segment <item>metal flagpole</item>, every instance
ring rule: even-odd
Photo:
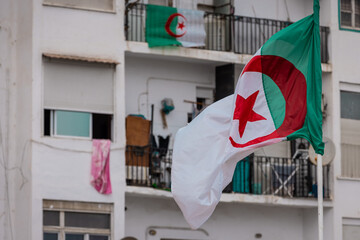
[[[318,238],[319,240],[323,240],[323,174],[322,159],[322,155],[318,154],[317,155],[317,187],[318,207]]]

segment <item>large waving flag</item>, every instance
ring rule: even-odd
[[[204,11],[189,10],[155,5],[147,5],[146,15],[147,13],[146,22],[146,40],[148,43],[149,47],[164,46],[173,45],[187,47],[194,47],[205,46],[205,37],[206,37],[204,21]]]
[[[311,143],[317,153],[323,154],[321,99],[322,86],[321,73],[319,19],[319,7],[318,0],[314,1],[314,14],[313,14],[293,24],[272,36],[253,57],[244,68],[239,78],[234,95],[225,98],[213,104],[207,108],[187,126],[179,130],[175,139],[173,155],[172,180],[172,192],[175,199],[183,213],[185,218],[192,228],[198,228],[210,217],[220,199],[222,191],[231,181],[237,162],[247,156],[258,148],[282,141],[298,138],[305,138]]]

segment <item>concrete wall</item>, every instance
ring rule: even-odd
[[[17,1],[17,35],[16,46],[17,44],[16,57],[16,112],[12,114],[10,112],[10,117],[13,116],[15,121],[10,120],[10,122],[15,122],[16,149],[14,153],[14,158],[10,160],[22,169],[24,176],[18,175],[14,175],[15,208],[15,218],[14,231],[15,239],[26,239],[32,232],[31,216],[33,211],[31,207],[32,200],[29,201],[32,197],[31,148],[29,148],[29,142],[32,132],[32,98],[33,69],[32,54],[33,34],[32,30],[33,24],[33,12],[27,10],[32,8],[32,0],[25,3],[21,1]],[[21,227],[22,231],[15,231]]]
[[[331,59],[333,67],[332,80],[331,88],[329,88],[331,101],[330,110],[332,114],[331,133],[336,146],[336,155],[333,162],[334,170],[334,239],[342,239],[342,217],[350,217],[360,219],[360,194],[359,196],[360,182],[357,180],[352,180],[338,179],[341,175],[341,153],[340,104],[340,91],[341,89],[340,82],[350,83],[352,90],[359,91],[360,83],[360,70],[357,66],[360,61],[360,50],[357,46],[360,39],[360,33],[351,31],[339,30],[338,13],[338,0],[330,0],[331,30]]]
[[[173,142],[176,131],[181,127],[187,125],[187,113],[192,113],[192,104],[184,103],[184,100],[196,101],[196,87],[202,87],[211,91],[215,85],[215,63],[203,63],[181,60],[143,57],[142,55],[138,57],[134,56],[126,56],[125,62],[126,100],[126,115],[131,114],[143,114],[147,119],[151,119],[151,104],[154,104],[154,135],[165,135],[172,134],[170,148]],[[160,113],[161,105],[161,100],[165,98],[173,98],[175,109],[166,116],[167,119],[168,129],[163,129]]]
[[[313,0],[296,1],[298,0],[269,0],[265,1],[259,0],[254,0],[250,1],[246,0],[232,0],[235,12],[233,13],[237,15],[255,17],[261,18],[276,19],[286,21],[292,21],[294,22],[308,15],[312,14],[313,4]],[[330,25],[330,1],[320,0],[320,21],[321,25],[326,26]],[[214,1],[208,0],[200,0],[196,1],[186,0],[174,0],[174,6],[179,8],[192,9],[197,9],[197,3],[212,5]],[[142,0],[145,2],[147,0]]]
[[[13,172],[9,167],[14,165],[10,161],[9,149],[10,143],[9,119],[10,105],[10,98],[13,99],[13,92],[15,80],[15,65],[14,67],[15,54],[16,26],[15,27],[16,14],[14,1],[6,0],[0,2],[0,84],[0,239],[10,239],[13,233],[14,215],[12,211],[14,207],[13,201],[14,197],[11,184],[13,181]]]
[[[124,119],[125,112],[124,103],[124,51],[123,18],[122,14],[117,14],[83,10],[57,7],[43,6],[41,0],[36,0],[33,4],[34,15],[33,40],[33,51],[32,60],[33,64],[32,101],[33,102],[31,112],[33,120],[31,124],[32,133],[31,137],[32,141],[32,199],[31,207],[32,211],[32,230],[31,239],[42,239],[42,199],[114,203],[114,220],[113,239],[120,239],[124,233],[124,211],[123,213],[125,180],[124,171],[124,148],[125,144]],[[110,158],[110,168],[113,194],[107,196],[99,193],[90,186],[90,171],[92,144],[90,140],[80,140],[69,138],[60,139],[43,136],[43,70],[42,53],[53,53],[93,58],[109,59],[121,63],[116,66],[114,81],[114,136]],[[117,13],[122,13],[124,9],[123,1],[115,1]]]
[[[0,188],[1,195],[0,218],[0,230],[1,234],[4,239],[25,239],[31,232],[31,176],[29,152],[29,148],[26,148],[27,140],[31,134],[31,93],[32,71],[31,53],[32,37],[32,12],[26,10],[31,8],[32,1],[28,1],[24,3],[17,1],[2,1],[0,7],[0,36],[1,46],[0,51],[1,99],[0,109],[1,115],[0,119],[1,157],[0,172],[2,184]],[[23,231],[16,231],[20,226]]]
[[[313,13],[313,1],[311,0],[300,1],[294,0],[274,0],[263,2],[265,1],[257,0],[252,1],[244,0],[234,0],[235,11],[235,15],[274,19],[286,21],[290,21],[294,22],[304,17]],[[328,1],[320,0],[320,24],[324,26],[328,26],[330,22],[329,7],[330,5]]]
[[[267,240],[280,239],[290,239],[299,240],[308,239],[306,240],[316,239],[317,234],[316,221],[316,209],[311,209],[307,210],[292,208],[270,207],[236,203],[220,203],[210,218],[201,228],[208,232],[211,239],[223,240],[242,239],[246,240],[255,239],[255,234],[262,234],[262,239]],[[178,227],[189,228],[173,199],[168,199],[126,196],[125,229],[126,235],[135,237],[140,240],[145,240],[146,233],[146,229],[151,226],[172,227]]]

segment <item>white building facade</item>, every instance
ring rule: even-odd
[[[305,239],[317,239],[316,167],[310,161],[295,154],[305,142],[286,142],[260,150],[242,167],[240,190],[233,184],[223,196],[213,215],[199,230],[190,230],[170,193],[171,151],[176,130],[188,123],[201,108],[230,94],[242,69],[256,50],[273,34],[286,26],[312,13],[312,1],[281,0],[261,1],[237,0],[230,1],[202,0],[195,1],[165,0],[124,1],[118,0],[37,0],[27,1],[1,0],[0,6],[0,239],[10,240],[21,239],[91,240],[120,239],[168,240],[175,239]],[[360,2],[355,0],[320,0],[320,13],[324,107],[323,133],[335,143],[336,152],[334,161],[324,168],[324,239],[335,240],[360,239],[360,133],[360,70],[356,67],[360,59],[360,49],[356,44],[360,37]],[[160,47],[149,48],[144,38],[146,4],[157,4],[195,10],[204,10],[207,36],[205,48]],[[111,138],[110,168],[112,194],[104,195],[97,192],[90,184],[92,139]],[[157,144],[161,146],[158,136],[169,139],[166,153],[147,146],[128,146],[126,134],[126,119],[128,115],[142,116],[148,120],[153,120],[150,128]],[[275,163],[284,170],[276,170],[287,178],[294,172],[286,188],[280,187],[272,167]],[[170,98],[176,108],[167,115],[161,113],[161,101]]]

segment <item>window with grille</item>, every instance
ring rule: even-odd
[[[342,176],[346,177],[355,178],[360,178],[360,163],[359,165],[360,152],[360,92],[341,91],[340,95],[341,105],[341,156],[342,172]]]
[[[360,0],[340,0],[340,23],[341,27],[348,28],[359,29],[360,31]]]
[[[46,240],[111,240],[111,225],[113,208],[111,204],[77,202],[44,200],[43,203],[43,239]]]

